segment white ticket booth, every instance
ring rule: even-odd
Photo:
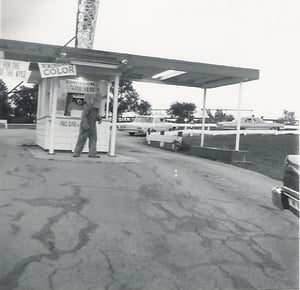
[[[82,78],[69,76],[67,77],[45,78],[40,79],[39,88],[37,113],[36,134],[36,144],[50,153],[54,150],[64,150],[73,151],[75,147],[79,133],[80,121],[84,103],[93,102],[93,98],[99,98],[100,106],[99,115],[103,118],[100,124],[97,123],[97,134],[98,138],[97,145],[97,152],[109,152],[109,146],[111,127],[111,122],[105,119],[105,109],[107,98],[107,81],[92,81]],[[88,140],[85,146],[83,152],[88,152]],[[52,125],[52,120],[56,121]]]

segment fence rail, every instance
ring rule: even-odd
[[[3,119],[0,119],[0,124],[2,124],[5,128],[6,130],[7,128],[7,120]]]
[[[25,123],[7,123],[5,128],[8,129],[36,129],[36,124],[30,123],[31,124]],[[1,124],[1,121],[0,123]],[[0,127],[1,129],[1,126]]]

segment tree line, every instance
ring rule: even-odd
[[[3,80],[0,80],[0,119],[5,119],[9,121],[7,122],[14,123],[33,123],[36,118],[37,104],[38,86],[36,85],[32,87],[21,86],[16,90],[12,92],[9,92],[5,83]]]
[[[9,92],[4,81],[0,79],[0,119],[6,119],[10,123],[33,123],[36,119],[38,91],[38,84],[31,87],[21,86],[17,89]],[[132,81],[121,80],[119,85],[118,100],[118,116],[120,116],[126,112],[134,112],[139,115],[152,115],[152,107],[150,103],[144,100],[140,99],[138,92],[133,87]],[[166,112],[171,118],[176,119],[176,122],[193,122],[195,119],[196,105],[188,102],[174,102]],[[230,121],[234,119],[233,115],[225,113],[222,109],[215,110],[214,114],[209,108],[206,112],[209,122],[215,122]],[[278,118],[276,121],[287,124],[295,124],[295,113],[284,109],[282,117]],[[112,82],[111,90],[111,94],[109,107],[109,111],[112,112],[113,102],[112,98],[114,90],[114,85]]]
[[[36,121],[38,92],[38,85],[34,85],[33,87],[21,86],[14,90],[9,92],[4,80],[0,80],[0,119],[6,119],[10,123],[32,123]],[[140,115],[150,115],[152,112],[152,108],[150,103],[141,99],[135,89],[134,89],[131,81],[120,80],[118,99],[119,104],[118,109],[118,116],[125,112],[130,112],[132,111]],[[113,102],[112,96],[110,97],[109,111],[112,112]],[[112,85],[111,90],[113,96],[114,87]]]

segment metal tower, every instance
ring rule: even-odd
[[[75,46],[78,48],[85,48],[90,49],[93,47],[93,43],[96,24],[98,7],[99,1],[97,0],[78,0],[78,10],[77,14],[76,33],[76,41]]]

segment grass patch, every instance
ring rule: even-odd
[[[251,170],[264,174],[274,179],[282,180],[283,174],[283,167],[286,156],[292,154],[299,154],[299,135],[294,134],[274,135],[250,134],[252,135],[241,135],[240,142],[240,150],[250,151],[248,161],[252,161]],[[235,135],[220,135],[214,136],[210,135],[206,135],[204,145],[207,147],[211,147],[231,149],[235,149]],[[182,147],[184,151],[189,151],[190,145],[200,145],[201,136],[185,136],[183,139],[183,145]]]

